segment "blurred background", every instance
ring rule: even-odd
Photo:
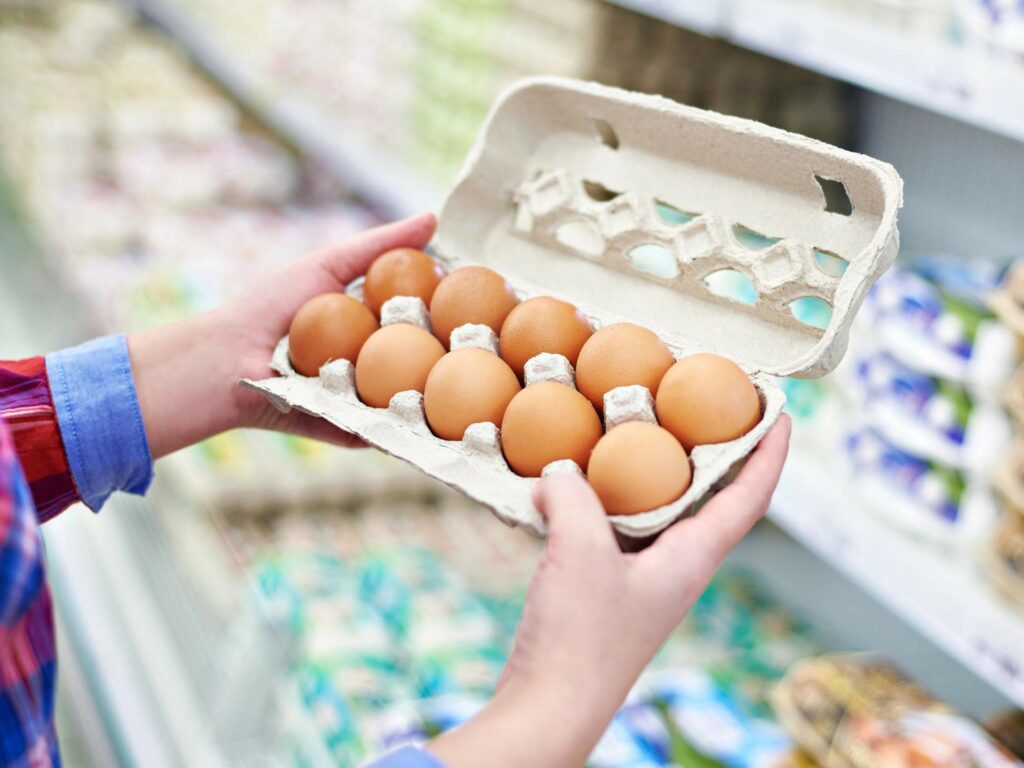
[[[849,765],[812,748],[840,732],[850,704],[836,691],[858,689],[861,711],[889,698],[890,688],[862,686],[865,675],[924,697],[907,679],[996,734],[1006,747],[1020,750],[1024,681],[1024,373],[1015,374],[1024,326],[1024,272],[1017,271],[1024,170],[1024,4],[1010,0],[0,0],[0,358],[41,353],[97,334],[146,328],[215,306],[259,270],[393,217],[439,207],[495,95],[516,78],[537,73],[584,77],[762,121],[893,162],[906,182],[900,261],[865,301],[844,364],[825,379],[784,382],[796,428],[793,451],[767,520],[743,543],[650,668],[590,759],[591,767]],[[231,433],[164,460],[145,500],[117,496],[97,517],[78,506],[45,527],[61,642],[59,728],[68,766],[353,766],[399,743],[420,741],[469,717],[494,688],[541,544],[407,467],[373,451],[346,452],[280,435]],[[860,766],[883,765],[871,736],[844,741],[847,758],[863,740]],[[831,651],[874,651],[873,661],[815,662]],[[745,287],[739,274],[725,289],[742,300]],[[912,765],[993,765],[951,761]]]

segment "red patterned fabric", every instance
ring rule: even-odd
[[[51,597],[46,583],[43,544],[38,525],[79,499],[68,466],[48,384],[44,359],[38,357],[20,361],[0,362],[0,764],[20,768],[44,768],[61,765],[53,723],[56,674],[56,652]]]
[[[44,522],[78,500],[79,496],[69,469],[51,396],[43,356],[17,361],[0,362],[0,417],[5,420],[12,434],[23,472],[33,496],[39,522]]]

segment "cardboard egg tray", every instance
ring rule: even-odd
[[[845,351],[852,319],[870,285],[890,266],[898,250],[896,218],[902,199],[902,181],[890,165],[754,122],[679,105],[663,98],[562,78],[530,78],[515,85],[498,100],[440,214],[432,251],[449,269],[470,264],[489,266],[507,279],[523,299],[543,294],[570,301],[588,315],[596,328],[618,321],[632,321],[657,333],[678,357],[708,350],[732,359],[751,375],[764,407],[761,421],[751,432],[732,442],[694,448],[692,485],[679,500],[645,513],[609,518],[620,533],[633,539],[651,536],[690,512],[732,476],[779,416],[785,403],[777,376],[816,377],[835,368]],[[544,522],[530,500],[535,480],[514,474],[503,459],[497,425],[473,424],[461,441],[443,441],[432,434],[425,421],[420,393],[398,392],[387,409],[371,408],[357,400],[348,361],[329,362],[318,377],[302,377],[291,368],[284,338],[271,363],[281,377],[242,383],[265,394],[280,409],[294,408],[322,417],[488,506],[504,521],[543,535]],[[720,271],[747,281],[757,297],[750,303],[714,293],[707,279]],[[810,297],[831,306],[831,317],[823,331],[796,318],[793,302]],[[821,264],[845,264],[839,275]]]

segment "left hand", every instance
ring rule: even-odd
[[[373,229],[343,243],[304,256],[257,279],[253,285],[217,309],[174,324],[130,336],[129,348],[140,406],[154,459],[226,430],[241,427],[276,430],[350,446],[359,446],[362,442],[325,421],[294,410],[286,414],[279,412],[261,394],[237,387],[240,379],[264,379],[274,375],[268,365],[276,344],[287,332],[293,316],[306,300],[323,293],[343,290],[345,285],[363,273],[379,254],[397,247],[423,248],[430,240],[437,224],[432,214],[421,215]]]

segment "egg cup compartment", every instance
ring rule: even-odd
[[[852,318],[869,287],[893,261],[899,246],[895,219],[902,200],[902,182],[890,165],[754,122],[683,106],[662,98],[561,78],[532,78],[515,85],[498,100],[442,210],[432,250],[448,268],[480,263],[503,275],[521,298],[546,295],[571,302],[600,326],[627,320],[652,330],[679,356],[711,351],[736,361],[755,383],[762,406],[762,420],[745,436],[727,443],[697,446],[689,455],[693,472],[690,488],[676,501],[648,512],[609,518],[618,532],[631,539],[646,539],[697,508],[710,494],[729,481],[781,413],[784,401],[777,376],[819,377],[836,366],[845,350]],[[517,476],[506,464],[495,424],[473,424],[460,441],[444,441],[429,431],[418,393],[398,393],[385,410],[361,404],[351,383],[351,364],[330,363],[313,379],[292,372],[285,339],[274,353],[273,367],[282,377],[243,384],[262,392],[281,408],[294,407],[327,420],[492,508],[503,521],[543,534],[544,522],[530,499],[535,479]],[[744,290],[727,294],[718,288],[725,274]],[[798,307],[828,307],[813,318]]]

